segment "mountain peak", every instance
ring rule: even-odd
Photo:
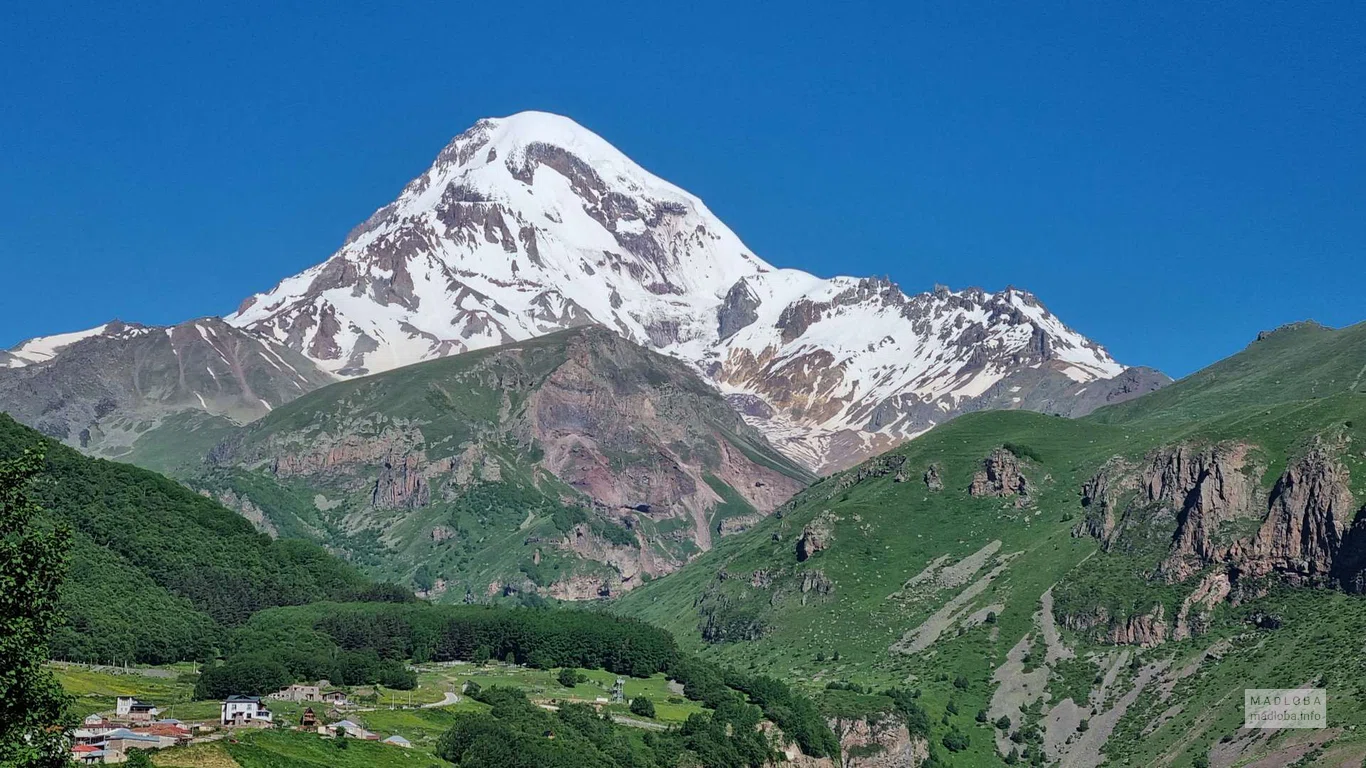
[[[480,120],[441,150],[431,167],[354,231],[328,260],[246,300],[227,322],[297,350],[334,375],[365,375],[432,358],[514,342],[594,323],[637,343],[686,361],[747,411],[776,444],[812,467],[840,464],[905,440],[965,410],[992,407],[1046,407],[1057,413],[1071,392],[1124,371],[1102,348],[1066,326],[1030,293],[1012,287],[995,294],[977,288],[908,295],[888,278],[818,277],[798,270],[776,269],[756,256],[702,201],[642,168],[601,137],[568,118],[538,111]]]

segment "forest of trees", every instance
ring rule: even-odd
[[[0,414],[0,460],[17,457],[30,447],[45,451],[47,461],[32,485],[32,494],[48,519],[65,523],[74,532],[68,575],[61,592],[64,624],[55,630],[50,645],[53,657],[74,660],[161,663],[178,660],[210,658],[228,628],[240,625],[262,608],[327,600],[412,600],[411,594],[397,587],[373,584],[352,567],[313,544],[297,540],[273,540],[257,531],[242,516],[160,475],[133,466],[86,457]]]
[[[703,768],[758,768],[778,759],[758,726],[763,713],[753,705],[730,702],[709,713],[692,715],[681,728],[661,733],[619,726],[587,705],[565,703],[553,714],[533,705],[520,690],[492,686],[479,692],[475,697],[492,707],[485,713],[463,715],[442,738],[437,750],[440,756],[464,768],[647,768],[679,765],[682,756],[690,753]]]

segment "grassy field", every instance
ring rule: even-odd
[[[128,674],[118,674],[73,666],[55,666],[54,670],[59,681],[65,690],[75,697],[74,711],[82,717],[90,714],[113,711],[118,696],[136,696],[156,704],[161,708],[164,717],[190,721],[216,716],[218,712],[217,702],[193,702],[194,675],[192,666],[187,664],[153,668],[156,672],[171,672],[174,676],[166,677],[138,674],[136,668]]]
[[[359,687],[350,692],[357,707],[344,716],[381,737],[399,734],[413,743],[413,751],[353,741],[343,753],[330,741],[290,731],[240,732],[228,740],[157,753],[157,765],[208,768],[237,765],[288,768],[311,765],[427,765],[414,756],[434,757],[437,741],[462,712],[483,711],[487,706],[463,695],[456,703],[438,707],[424,706],[439,703],[471,681],[483,687],[498,685],[523,689],[533,701],[545,703],[574,701],[592,703],[609,697],[617,675],[599,670],[578,670],[586,680],[569,689],[557,682],[558,670],[541,670],[500,663],[424,667],[419,673],[419,686],[412,691]],[[76,714],[112,713],[117,696],[133,696],[161,707],[163,717],[192,722],[217,719],[219,701],[193,701],[194,668],[187,664],[145,669],[170,676],[99,671],[73,666],[54,667],[62,686],[76,698]],[[690,714],[703,711],[701,705],[684,699],[661,674],[646,679],[626,678],[624,688],[627,699],[645,695],[655,703],[658,724],[681,724]],[[274,701],[269,704],[278,724],[297,724],[306,704]],[[627,703],[603,705],[603,711],[637,720],[650,720],[629,713]]]
[[[572,688],[563,687],[557,680],[558,670],[541,670],[506,664],[473,665],[460,664],[448,667],[426,668],[419,674],[419,687],[414,693],[414,701],[425,703],[440,701],[446,691],[458,692],[465,681],[473,681],[484,687],[498,685],[520,688],[534,701],[572,701],[594,703],[600,698],[609,700],[617,675],[599,670],[577,670],[588,679]],[[687,700],[678,692],[669,689],[669,681],[661,674],[646,678],[625,677],[624,692],[627,700],[643,695],[655,702],[656,720],[662,723],[682,723],[690,714],[703,711],[700,704]],[[616,714],[628,714],[627,704],[609,704],[603,709]],[[404,696],[407,692],[393,692],[396,697]]]
[[[422,748],[406,749],[390,745],[353,739],[340,741],[322,738],[314,734],[283,730],[244,731],[230,739],[165,750],[153,754],[153,764],[167,768],[358,768],[423,767],[442,763]]]

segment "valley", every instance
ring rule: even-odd
[[[888,278],[820,277],[761,260],[696,197],[649,172],[569,118],[526,112],[474,123],[324,261],[246,299],[233,314],[155,327],[120,321],[21,342],[0,358],[1,543],[63,578],[1,599],[36,616],[8,626],[41,684],[34,697],[62,705],[65,720],[28,733],[78,733],[70,757],[173,766],[425,765],[640,768],[941,768],[945,766],[1362,766],[1366,753],[1366,322],[1334,329],[1305,320],[1261,333],[1239,352],[1175,381],[1151,368],[1123,365],[1020,288],[904,291]],[[1327,727],[1301,731],[1244,728],[1244,689],[1327,689]],[[21,584],[26,560],[0,575]],[[167,722],[145,721],[152,702]],[[128,752],[156,741],[155,756]]]

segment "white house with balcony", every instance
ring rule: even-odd
[[[273,716],[269,709],[263,704],[260,697],[233,695],[224,700],[221,705],[221,714],[220,721],[222,726],[232,726],[253,725],[257,726],[268,725],[273,722]]]

